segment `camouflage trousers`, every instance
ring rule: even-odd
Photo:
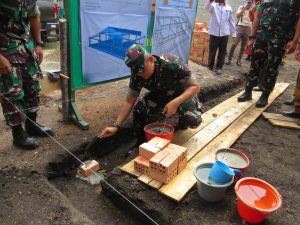
[[[259,84],[263,91],[270,93],[273,89],[275,85],[278,73],[278,68],[281,62],[284,55],[287,42],[286,40],[272,39],[267,41],[261,39],[257,39],[254,44],[251,54],[251,63],[250,70],[247,76],[246,86],[250,88],[257,86]]]
[[[300,113],[300,71],[299,69],[297,80],[295,89],[294,94],[294,103],[295,111],[299,111]]]
[[[150,123],[156,122],[160,122],[164,123],[165,121],[169,124],[173,125],[177,129],[185,129],[189,127],[194,128],[198,127],[202,121],[201,116],[202,111],[201,108],[201,104],[198,98],[194,97],[180,105],[177,110],[176,114],[166,119],[162,112],[165,106],[169,101],[164,101],[160,99],[153,93],[149,92],[143,98],[139,99],[135,106],[133,110],[133,118],[134,132],[139,141],[144,139],[144,126]]]
[[[8,125],[13,126],[18,125],[22,123],[24,119],[24,113],[29,112],[37,112],[39,107],[40,100],[39,97],[39,93],[41,89],[39,82],[39,80],[41,77],[41,73],[37,64],[37,62],[30,58],[23,64],[12,64],[12,72],[9,74],[0,74],[0,100],[4,116]]]

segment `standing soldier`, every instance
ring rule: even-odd
[[[262,0],[258,5],[255,14],[252,31],[248,45],[251,45],[254,40],[255,40],[251,55],[251,65],[250,70],[247,76],[245,92],[240,96],[238,97],[238,101],[241,102],[247,101],[252,99],[252,89],[259,83],[262,89],[262,94],[256,103],[256,107],[265,107],[268,103],[268,98],[275,85],[278,73],[278,67],[282,60],[284,53],[291,53],[295,50],[300,34],[300,0],[287,0],[283,1],[271,0]]]
[[[40,25],[39,10],[36,4],[36,0],[1,0],[0,3],[0,90],[0,99],[3,111],[7,124],[12,127],[13,143],[18,146],[24,149],[36,149],[40,144],[33,138],[29,136],[40,136],[53,135],[52,129],[35,123],[40,102],[39,95],[40,88],[39,79],[43,77],[39,65],[43,59],[43,52],[40,31]],[[25,118],[25,130],[22,128],[22,123]]]
[[[173,125],[178,128],[197,127],[201,122],[201,106],[197,94],[200,90],[200,86],[189,69],[182,61],[179,57],[172,55],[152,55],[145,50],[141,45],[135,44],[127,50],[125,61],[126,65],[131,68],[132,74],[130,80],[128,93],[115,122],[111,127],[107,127],[100,132],[100,137],[104,138],[115,134],[126,119],[134,106],[133,113],[133,117],[134,131],[137,138],[137,142],[136,147],[145,141],[145,137],[143,129],[145,125],[159,120],[162,114],[170,118],[169,122],[173,120]],[[141,99],[135,104],[136,101],[143,87],[150,91]]]

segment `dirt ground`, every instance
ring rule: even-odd
[[[61,103],[60,92],[56,91],[42,97],[42,102],[39,114],[39,122],[53,127],[56,133],[54,139],[44,138],[39,138],[41,146],[33,151],[23,151],[13,146],[10,130],[6,125],[2,114],[0,114],[0,185],[0,224],[134,224],[141,224],[142,217],[135,211],[130,209],[124,200],[110,191],[106,191],[104,196],[101,185],[90,186],[85,182],[75,178],[76,169],[79,163],[65,150],[73,152],[81,160],[96,158],[100,163],[101,169],[105,170],[104,176],[109,183],[160,224],[243,224],[236,210],[235,194],[232,189],[228,191],[224,200],[219,203],[207,203],[198,196],[195,186],[180,203],[175,203],[130,176],[119,171],[117,167],[125,163],[136,155],[125,157],[126,152],[134,141],[131,130],[131,118],[115,138],[97,142],[89,152],[85,151],[85,147],[101,129],[113,122],[127,90],[128,80],[119,81],[77,91],[76,96],[77,105],[83,117],[90,125],[90,129],[83,131],[72,123],[66,124],[62,122],[62,117],[58,109]],[[240,137],[233,147],[243,149],[249,157],[251,162],[246,175],[263,179],[275,186],[283,198],[282,208],[268,217],[264,224],[296,224],[300,221],[299,210],[300,206],[299,187],[299,146],[300,140],[297,136],[299,131],[290,129],[273,127],[260,116],[257,121]],[[203,103],[203,109],[206,111],[242,90],[245,72],[249,70],[249,63],[244,61],[242,69],[235,65],[225,66],[222,76],[216,76],[205,68],[189,61],[189,65],[203,87],[200,96]],[[288,56],[280,70],[278,82],[287,82],[291,83],[287,90],[273,102],[266,111],[279,113],[283,110],[292,108],[283,104],[284,100],[291,97],[294,88],[299,65],[292,56]],[[54,46],[55,50],[50,50],[45,59],[48,63],[59,61],[57,52],[58,48]]]

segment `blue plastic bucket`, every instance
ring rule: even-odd
[[[222,162],[218,160],[214,163],[209,175],[210,179],[219,184],[223,184],[227,183],[235,176],[235,172],[239,172],[240,174],[240,171],[235,169],[232,169]]]
[[[209,202],[214,202],[221,201],[224,197],[227,187],[228,187],[234,182],[234,178],[232,176],[232,179],[228,182],[224,184],[218,184],[209,178],[209,174],[213,165],[213,163],[204,163],[196,166],[194,170],[194,176],[196,177],[197,181],[197,187],[199,196],[203,199]]]

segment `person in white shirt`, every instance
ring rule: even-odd
[[[233,11],[230,5],[224,2],[225,0],[211,0],[207,0],[205,5],[205,9],[209,11],[211,15],[209,30],[210,37],[209,48],[209,54],[208,63],[207,67],[211,70],[213,70],[217,50],[219,51],[218,53],[217,62],[216,66],[215,71],[217,75],[221,75],[225,59],[226,51],[228,40],[228,36],[236,37],[236,30],[234,18]]]
[[[252,0],[245,0],[246,3],[244,5],[240,5],[237,11],[237,15],[236,16],[238,20],[237,23],[236,29],[237,33],[237,37],[234,40],[229,52],[228,58],[225,64],[230,65],[235,50],[238,44],[241,42],[241,46],[239,54],[237,60],[236,64],[241,67],[241,60],[245,50],[247,42],[248,42],[248,38],[251,32],[252,22],[250,18],[250,13],[252,2]]]

